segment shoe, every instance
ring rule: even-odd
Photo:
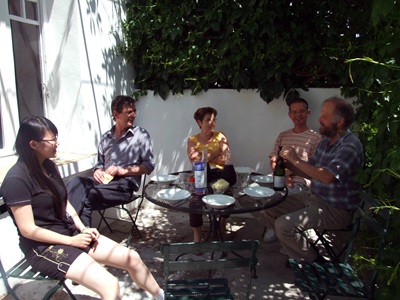
[[[193,251],[192,253],[197,256],[199,256],[203,255],[203,252],[199,251]]]
[[[268,243],[272,242],[276,240],[276,235],[274,229],[270,228],[267,228],[263,237],[263,241],[267,243]]]
[[[279,249],[279,252],[283,255],[288,256],[288,254],[286,250],[282,247]]]

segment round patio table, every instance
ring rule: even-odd
[[[286,186],[283,191],[275,191],[274,194],[268,197],[260,198],[254,198],[242,192],[242,188],[237,186],[231,187],[223,194],[234,197],[236,201],[231,205],[225,208],[213,208],[204,203],[201,199],[206,195],[199,195],[192,193],[188,198],[180,200],[168,200],[158,196],[158,192],[163,189],[176,188],[180,188],[178,181],[177,179],[176,182],[167,185],[152,181],[148,182],[144,188],[144,195],[149,201],[159,206],[169,209],[188,213],[208,215],[211,227],[207,239],[207,241],[212,233],[213,237],[213,240],[222,240],[222,236],[219,230],[219,217],[234,214],[238,214],[249,213],[268,209],[280,203],[286,199],[288,192]],[[268,183],[264,183],[263,186],[272,188],[272,184]],[[213,194],[210,184],[208,187],[208,194]],[[254,175],[260,175],[252,172],[250,179]],[[178,175],[183,172],[172,173]],[[190,171],[182,171],[186,173],[190,173]],[[251,179],[249,184],[252,183]]]

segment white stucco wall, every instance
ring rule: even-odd
[[[114,56],[112,52],[116,42],[114,31],[119,29],[121,14],[121,3],[114,1],[101,1],[88,3],[87,1],[68,0],[64,1],[54,1],[48,5],[45,28],[45,44],[49,51],[46,66],[48,87],[50,96],[47,103],[48,117],[55,122],[60,131],[61,151],[79,153],[86,153],[95,152],[99,137],[112,123],[109,111],[110,100],[114,95],[127,92],[128,86],[129,68],[123,64],[121,58]]]
[[[106,0],[98,1],[68,0],[59,1],[51,0],[40,0],[41,30],[42,74],[38,74],[43,80],[47,97],[44,97],[45,107],[45,115],[51,119],[59,129],[59,137],[61,144],[60,150],[65,152],[84,153],[91,153],[96,151],[96,147],[101,133],[110,127],[112,123],[109,112],[110,99],[115,95],[130,92],[129,81],[132,77],[131,69],[125,65],[120,57],[116,57],[112,48],[117,44],[116,40],[121,40],[120,20],[124,16],[121,1]],[[10,20],[7,1],[0,1],[0,34],[2,46],[0,61],[0,103],[4,137],[4,148],[0,150],[0,157],[12,154],[15,139],[19,126]]]

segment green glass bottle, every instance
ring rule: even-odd
[[[283,158],[280,155],[280,151],[282,150],[282,146],[278,146],[278,154],[273,174],[273,186],[274,190],[278,191],[282,191],[284,189],[285,185],[285,167]]]

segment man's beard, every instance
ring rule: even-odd
[[[319,130],[320,134],[325,136],[329,138],[330,138],[337,135],[338,129],[337,130],[337,125],[338,124],[334,123],[330,126],[327,126],[321,125]]]

